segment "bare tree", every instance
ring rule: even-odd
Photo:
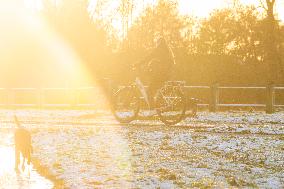
[[[265,3],[261,0],[259,0],[260,4],[261,4],[262,8],[264,8],[266,12],[265,27],[265,41],[264,39],[265,45],[265,61],[268,67],[269,73],[269,82],[271,83],[275,83],[278,79],[283,80],[284,75],[284,71],[281,62],[278,40],[277,39],[279,35],[279,24],[277,20],[275,19],[275,15],[274,11],[276,0],[266,0]]]
[[[122,36],[124,40],[127,36],[130,25],[132,24],[133,16],[134,0],[121,0],[119,8],[119,12],[120,12],[122,19],[121,17],[122,25],[122,31],[123,33]]]

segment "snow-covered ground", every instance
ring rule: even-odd
[[[33,110],[27,111],[13,111],[1,110],[0,115],[1,126],[10,128],[13,114],[16,113],[25,126],[33,131],[34,156],[40,160],[43,165],[47,166],[56,177],[64,180],[65,186],[69,188],[192,188],[203,188],[207,187],[224,188],[232,187],[245,188],[284,188],[284,112],[267,115],[261,112],[247,113],[242,112],[234,113],[212,113],[204,112],[198,113],[197,118],[188,118],[177,126],[166,127],[157,121],[137,121],[130,125],[119,125],[108,112],[54,110],[50,111],[37,111]]]

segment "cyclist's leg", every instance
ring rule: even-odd
[[[164,84],[164,82],[167,80],[163,77],[158,77],[160,78],[153,78],[152,82],[149,85],[149,94],[148,92],[149,96],[150,108],[153,109],[155,108],[155,102],[154,98],[157,92]]]
[[[159,89],[163,86],[165,81],[168,80],[169,76],[169,71],[162,68],[160,62],[161,61],[154,60],[151,65],[152,68],[150,73],[148,74],[150,79],[149,88],[148,92],[150,104],[150,108],[153,109],[155,108],[155,104],[154,99],[155,95],[158,90]]]
[[[157,90],[157,84],[156,86],[155,82],[151,82],[149,85],[148,94],[150,109],[154,109],[155,104],[154,103],[154,97]]]

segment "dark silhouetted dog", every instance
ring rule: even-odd
[[[26,129],[22,127],[18,120],[16,116],[14,117],[16,125],[17,126],[14,133],[15,145],[15,170],[18,171],[19,171],[20,159],[20,154],[22,154],[23,159],[21,168],[23,172],[25,169],[25,163],[27,160],[27,164],[30,165],[31,160],[32,146],[31,140],[31,136],[30,132]]]

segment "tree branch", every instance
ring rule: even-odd
[[[274,4],[275,2],[275,0],[271,0],[273,1],[270,3]]]
[[[267,6],[272,6],[272,8],[275,2],[275,0],[266,0],[267,4]]]
[[[260,3],[262,8],[266,10],[267,12],[268,9],[264,4],[262,0],[259,0]],[[265,0],[267,1],[269,0]]]

